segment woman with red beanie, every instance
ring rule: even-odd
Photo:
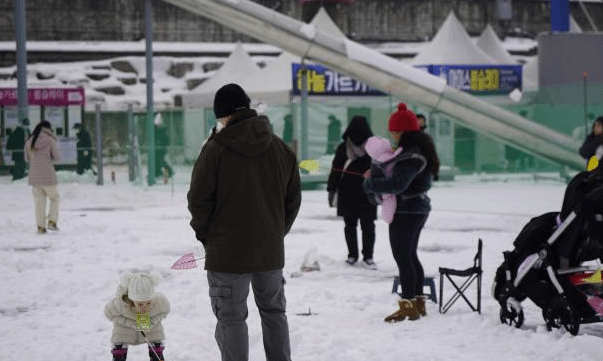
[[[426,193],[431,187],[432,181],[438,177],[439,161],[433,141],[429,135],[421,131],[416,115],[401,102],[397,110],[391,116],[388,123],[388,129],[396,147],[404,149],[391,162],[395,162],[391,176],[386,177],[382,169],[374,163],[365,175],[364,187],[368,194],[395,194],[397,203],[394,218],[389,227],[390,243],[393,255],[398,267],[403,299],[399,301],[399,309],[391,315],[385,318],[385,322],[398,322],[406,319],[415,320],[425,315],[425,298],[422,291],[424,282],[424,271],[417,254],[419,236],[431,209],[430,200]]]

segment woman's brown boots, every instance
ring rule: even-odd
[[[426,316],[427,315],[425,305],[426,296],[420,295],[422,296],[416,296],[416,297],[412,299],[412,301],[417,309],[418,313],[422,316]]]
[[[403,299],[399,301],[399,310],[388,316],[383,320],[386,322],[390,322],[390,323],[402,321],[406,319],[411,320],[416,320],[420,318],[420,315],[414,301],[413,300]]]
[[[403,299],[399,301],[399,309],[395,312],[384,319],[385,322],[390,322],[390,323],[403,321],[406,319],[413,321],[418,319],[422,316],[427,316],[425,305],[426,296],[418,296],[410,300],[408,299]]]

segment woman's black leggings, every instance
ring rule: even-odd
[[[389,231],[390,243],[393,255],[399,269],[399,274],[402,291],[402,297],[406,299],[411,299],[418,295],[423,295],[424,271],[417,254],[418,242],[421,231],[429,215],[425,214],[396,213],[392,222],[389,226]]]

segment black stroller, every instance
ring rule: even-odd
[[[603,284],[600,268],[581,266],[585,262],[599,259],[603,260],[603,176],[597,172],[583,172],[574,177],[567,187],[561,212],[549,212],[534,218],[526,224],[514,242],[514,250],[503,252],[504,261],[497,270],[492,288],[492,294],[501,306],[499,317],[502,322],[520,328],[525,316],[520,302],[528,298],[541,309],[548,330],[563,327],[574,336],[578,333],[580,324],[599,322],[603,321]]]

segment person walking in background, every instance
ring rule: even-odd
[[[327,129],[327,148],[326,153],[327,155],[334,154],[338,145],[340,141],[341,127],[341,122],[332,114],[328,116],[329,122]]]
[[[160,177],[167,176],[168,179],[173,176],[174,172],[171,166],[167,163],[166,158],[167,153],[170,142],[167,132],[167,129],[160,112],[155,117],[154,123],[155,129],[154,133],[155,135],[155,176]]]
[[[217,320],[215,336],[223,361],[244,361],[249,359],[249,343],[246,319],[248,314],[247,301],[250,282],[253,289],[255,301],[260,313],[266,361],[291,361],[291,352],[284,289],[284,236],[289,232],[301,206],[301,186],[296,156],[291,148],[281,139],[271,133],[268,118],[250,109],[250,99],[238,84],[227,84],[216,92],[214,102],[215,117],[223,127],[212,134],[203,147],[193,170],[188,195],[188,208],[192,216],[191,226],[205,249],[205,262],[212,308]]]
[[[283,141],[293,149],[295,149],[293,139],[293,125],[292,116],[291,114],[287,114],[284,118],[284,122],[283,137],[282,136]]]
[[[591,133],[587,137],[582,145],[579,150],[579,154],[586,160],[587,164],[590,162],[591,158],[596,155],[598,149],[603,143],[603,116],[599,116],[593,123]],[[598,158],[601,158],[603,156],[603,147],[598,151],[602,154],[598,154]]]
[[[55,231],[58,230],[59,206],[59,198],[58,183],[54,165],[60,159],[60,155],[57,144],[56,138],[51,129],[51,124],[47,121],[41,121],[35,128],[32,134],[27,141],[24,149],[26,162],[30,164],[30,168],[28,183],[33,186],[32,190],[35,206],[35,215],[38,233],[46,233],[47,229]],[[50,202],[48,217],[46,215],[46,206],[47,198]]]
[[[400,103],[397,110],[391,116],[388,123],[388,128],[396,146],[402,148],[402,152],[396,157],[391,176],[386,177],[384,172],[372,167],[365,175],[364,186],[367,192],[378,194],[395,194],[397,203],[394,217],[389,226],[390,243],[393,255],[399,270],[399,274],[402,291],[402,298],[399,302],[399,309],[391,315],[385,318],[385,322],[398,322],[406,319],[415,320],[426,315],[425,306],[425,296],[423,296],[424,272],[417,254],[419,236],[431,209],[430,200],[426,193],[431,187],[432,181],[439,173],[439,161],[433,141],[427,133],[421,131],[419,124],[414,113],[406,108],[405,103]]]
[[[419,125],[420,130],[425,131],[425,130],[427,127],[427,122],[426,117],[422,114],[416,114],[416,115]]]
[[[165,338],[164,329],[161,323],[166,317],[170,310],[170,304],[166,296],[154,290],[158,280],[150,275],[142,273],[128,273],[122,276],[115,297],[104,307],[104,315],[114,324],[111,338],[113,361],[127,361],[128,345],[148,344],[148,348],[150,361],[163,361],[164,342]]]
[[[376,269],[376,264],[373,259],[373,255],[375,240],[375,234],[376,204],[371,204],[363,188],[363,175],[370,167],[371,159],[364,148],[365,143],[373,134],[365,117],[356,115],[351,120],[342,137],[344,141],[338,146],[332,164],[327,186],[329,205],[337,208],[337,215],[344,218],[344,233],[348,250],[347,263],[353,265],[357,262],[359,257],[357,227],[359,219],[362,233],[362,245],[363,265],[372,269]]]
[[[88,131],[83,127],[81,123],[77,123],[72,127],[77,130],[76,137],[77,135],[77,141],[76,145],[77,149],[77,174],[82,174],[88,169],[92,170],[92,144],[90,135]]]
[[[21,124],[14,129],[8,138],[7,142],[6,149],[11,152],[11,159],[13,160],[14,164],[11,169],[12,179],[13,181],[21,179],[26,176],[26,169],[27,167],[24,156],[24,149],[26,140],[29,135],[29,120],[25,117]]]

